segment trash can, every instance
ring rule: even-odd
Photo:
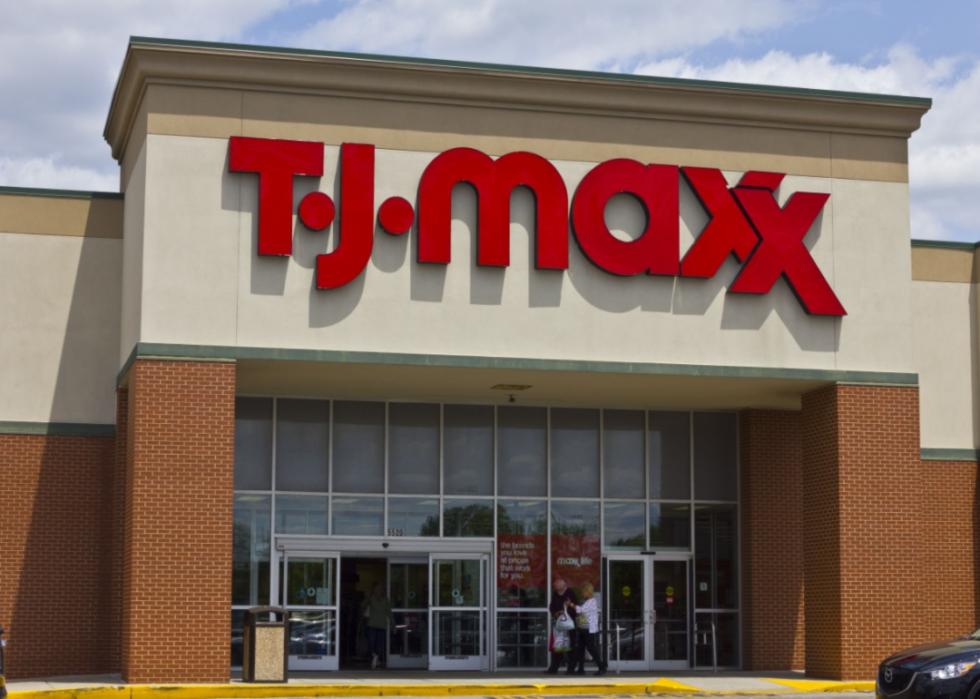
[[[245,612],[243,635],[243,682],[286,682],[288,674],[288,627],[286,610],[275,607],[254,607]]]

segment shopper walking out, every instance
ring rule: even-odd
[[[549,644],[550,662],[547,674],[557,674],[565,658],[568,657],[568,674],[572,674],[573,668],[571,662],[575,647],[575,636],[574,629],[570,632],[560,632],[556,630],[552,632],[552,638]],[[566,581],[560,577],[555,577],[553,584],[553,593],[549,607],[552,618],[552,625],[553,629],[560,618],[570,612],[569,605],[574,605],[577,601],[574,591],[567,587]],[[571,643],[570,647],[563,648],[555,643],[560,633],[566,633]]]
[[[381,583],[374,585],[366,606],[365,611],[368,644],[371,655],[371,669],[376,669],[382,662],[385,649],[385,639],[387,632],[389,619],[391,615],[391,606],[384,593]]]
[[[577,637],[574,647],[574,655],[569,666],[568,673],[584,674],[585,654],[587,649],[592,660],[598,665],[598,671],[594,674],[602,676],[606,673],[606,665],[601,655],[598,651],[599,615],[598,605],[594,596],[594,586],[590,583],[585,583],[581,589],[583,601],[581,605],[573,605],[577,618],[575,633]]]

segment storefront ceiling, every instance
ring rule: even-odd
[[[687,409],[704,408],[734,409],[755,407],[799,409],[801,395],[829,382],[815,379],[747,378],[710,376],[679,376],[626,373],[486,368],[428,367],[381,364],[364,364],[239,359],[237,381],[240,394],[375,400],[397,400],[482,403],[508,403],[512,394],[517,405],[569,405],[602,407]],[[528,389],[521,391],[496,390],[491,387],[501,384],[529,385]]]

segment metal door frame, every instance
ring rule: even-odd
[[[434,671],[449,670],[490,670],[490,649],[492,645],[492,636],[490,632],[491,620],[490,615],[491,611],[489,581],[491,570],[490,555],[485,553],[475,554],[440,553],[429,553],[429,656],[429,669]],[[436,602],[436,588],[435,563],[441,560],[477,560],[480,565],[479,598],[478,605],[461,608],[438,606]],[[478,611],[480,651],[478,655],[455,658],[436,655],[433,647],[436,630],[434,619],[438,611]]]
[[[287,660],[289,671],[335,671],[339,669],[340,646],[340,611],[339,607],[340,587],[340,553],[319,551],[291,551],[283,552],[281,559],[283,563],[283,580],[281,584],[281,592],[283,605],[287,612],[287,620],[291,611],[333,611],[333,640],[334,654],[324,656],[318,660],[305,659],[301,656],[288,655]],[[288,587],[289,565],[290,560],[334,560],[334,592],[332,605],[288,605]]]
[[[610,566],[610,562],[623,561],[640,563],[643,577],[642,590],[644,596],[642,614],[644,634],[643,647],[643,660],[616,660],[615,652],[609,653],[608,662],[610,669],[624,671],[668,670],[688,669],[692,667],[691,632],[691,617],[693,610],[691,595],[691,554],[684,552],[665,552],[654,555],[639,553],[627,553],[607,553],[605,557],[605,578],[610,589],[605,592],[604,610],[605,618],[611,621],[610,606],[612,596]],[[658,562],[682,562],[686,563],[685,595],[687,606],[685,617],[687,636],[687,658],[683,660],[661,660],[655,657],[655,646],[654,639],[656,615],[654,600],[654,582],[655,568]],[[618,647],[615,628],[609,627],[609,646],[615,650]]]
[[[604,614],[610,625],[612,618],[610,606],[612,598],[612,583],[610,567],[611,563],[622,561],[631,562],[640,564],[643,578],[641,591],[644,596],[641,614],[644,635],[643,646],[643,658],[639,660],[616,660],[616,653],[619,647],[617,640],[617,628],[609,626],[609,647],[613,649],[608,655],[608,666],[611,670],[622,671],[642,671],[649,670],[652,656],[652,646],[650,625],[652,587],[650,557],[639,553],[607,553],[604,564],[607,584],[611,588],[604,593]]]
[[[428,638],[425,645],[425,651],[420,661],[414,663],[407,659],[412,656],[394,656],[391,652],[391,629],[386,636],[386,655],[388,668],[407,669],[427,669],[429,665],[429,652],[431,648],[431,642]],[[391,565],[396,564],[425,565],[431,577],[431,567],[428,556],[422,554],[418,556],[403,555],[387,557],[387,596],[388,600],[393,600],[391,585]],[[396,611],[409,611],[426,615],[428,621],[431,625],[431,620],[428,608],[392,608],[392,614]],[[427,600],[431,599],[431,578],[429,578],[426,592]],[[431,639],[431,627],[427,634]]]
[[[650,670],[679,670],[688,669],[692,666],[691,620],[693,612],[693,601],[691,593],[691,581],[692,556],[688,553],[664,553],[646,557],[650,560],[645,571],[649,578],[646,584],[647,588],[650,612],[649,616],[651,629],[648,640],[650,651]],[[656,565],[661,562],[685,562],[685,576],[684,589],[687,608],[684,615],[686,628],[686,641],[685,645],[687,657],[683,660],[663,660],[656,658],[654,636],[655,630],[656,614],[654,602],[654,579]]]

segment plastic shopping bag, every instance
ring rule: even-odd
[[[570,637],[567,631],[556,630],[553,635],[554,635],[552,647],[552,652],[557,653],[568,653],[571,649],[571,644]]]
[[[574,629],[574,622],[566,613],[562,612],[557,619],[554,628],[558,631],[567,632]]]

